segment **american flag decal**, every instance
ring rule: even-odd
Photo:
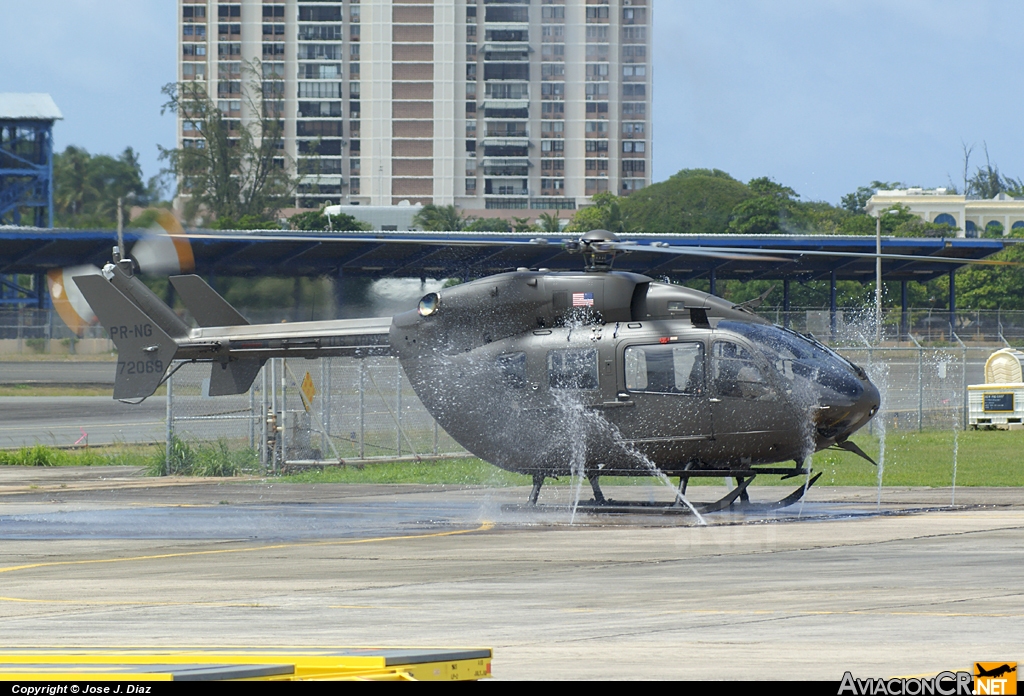
[[[575,307],[583,307],[581,306],[592,307],[594,304],[593,293],[588,292],[586,293],[573,293],[572,298],[572,306]]]

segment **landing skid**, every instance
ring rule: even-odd
[[[710,503],[693,504],[697,511],[702,514],[730,510],[740,512],[759,513],[782,509],[799,502],[822,474],[818,473],[783,499],[769,503],[754,503],[749,501],[746,489],[755,477],[751,476],[739,478],[739,484],[727,494],[718,500]],[[677,500],[671,503],[655,502],[618,501],[611,499],[580,501],[575,508],[576,512],[607,514],[691,515],[692,510]],[[573,505],[546,505],[537,503],[535,494],[540,492],[537,486],[530,496],[530,501],[527,505],[517,504],[503,505],[502,510],[508,512],[555,512],[572,511]]]

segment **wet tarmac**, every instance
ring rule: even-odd
[[[1017,660],[1024,591],[1024,500],[1017,489],[958,489],[959,508],[949,508],[949,489],[885,489],[881,507],[872,488],[814,488],[802,511],[792,507],[769,514],[714,513],[703,528],[690,516],[578,514],[570,526],[571,487],[549,487],[541,493],[547,508],[531,513],[502,511],[525,500],[528,489],[407,485],[288,485],[270,481],[148,479],[132,468],[58,470],[0,468],[0,617],[6,645],[411,645],[492,647],[497,678],[635,679],[640,678],[839,679],[847,669],[859,677],[919,674],[966,667],[975,659]],[[661,500],[665,492],[655,487],[607,487],[616,499]],[[789,489],[754,487],[753,500],[776,500]],[[693,498],[709,502],[726,490],[708,486],[692,490]]]

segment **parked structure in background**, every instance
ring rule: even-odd
[[[179,81],[203,80],[230,125],[247,119],[245,62],[259,61],[264,98],[285,122],[284,148],[303,177],[296,198],[298,207],[318,207],[324,203],[386,206],[400,203],[454,205],[482,217],[482,211],[575,209],[599,191],[627,194],[651,183],[651,71],[650,33],[652,0],[554,0],[542,3],[463,0],[390,0],[321,2],[294,0],[179,0]],[[179,119],[179,145],[202,146],[191,124]]]
[[[28,225],[48,228],[53,226],[53,147],[52,130],[54,121],[64,119],[50,95],[43,93],[0,93],[0,225]],[[17,275],[0,275],[0,304],[31,304],[41,308],[46,302],[45,284],[41,272],[31,277],[31,286],[27,288]]]
[[[957,229],[957,236],[972,238],[982,236],[1007,236],[1011,230],[1024,228],[1024,199],[1014,198],[1002,192],[991,199],[982,199],[949,193],[945,188],[928,189],[910,188],[904,189],[879,191],[868,200],[865,211],[872,216],[877,216],[879,212],[898,204],[904,206],[927,222],[946,224]]]

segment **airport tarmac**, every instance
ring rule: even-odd
[[[11,396],[0,398],[0,448],[13,448],[41,444],[50,446],[67,447],[79,441],[94,446],[121,443],[144,443],[163,442],[166,437],[166,397],[153,396],[138,404],[129,404],[116,401],[108,396]]]
[[[705,528],[691,517],[578,515],[573,525],[567,513],[515,514],[502,512],[502,504],[523,502],[527,490],[413,485],[293,485],[270,481],[146,479],[134,468],[56,469],[2,467],[0,473],[0,617],[7,646],[419,645],[493,647],[495,677],[502,679],[840,679],[846,669],[859,677],[919,674],[968,667],[973,659],[1020,661],[1019,628],[1024,617],[1024,504],[1017,489],[958,489],[956,509],[949,509],[949,489],[886,489],[877,512],[874,489],[813,489],[801,520],[793,509],[781,516],[711,515]],[[606,488],[615,498],[651,499],[664,494],[657,488]],[[568,502],[572,488],[548,487],[541,502]],[[778,497],[779,489],[751,489],[754,500]],[[693,497],[710,499],[721,491],[698,486]]]

